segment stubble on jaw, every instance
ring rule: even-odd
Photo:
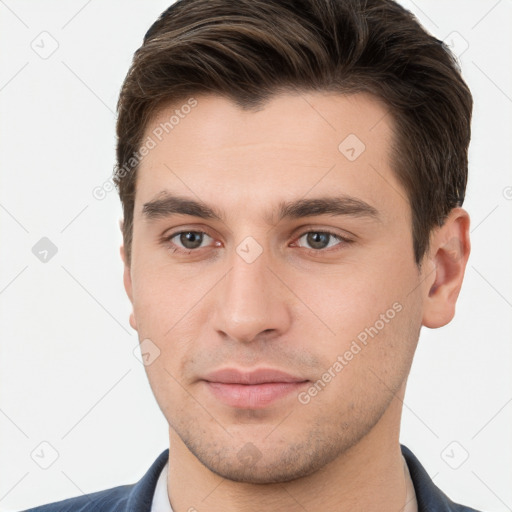
[[[225,479],[235,482],[251,484],[282,484],[306,477],[323,470],[336,459],[341,457],[357,444],[374,428],[384,415],[403,382],[394,390],[390,389],[384,402],[367,410],[360,404],[350,403],[344,415],[352,418],[341,419],[334,429],[331,418],[320,418],[309,424],[303,426],[303,431],[306,435],[303,441],[291,442],[284,436],[277,440],[280,428],[286,428],[288,422],[294,423],[293,412],[284,420],[276,421],[279,425],[274,431],[266,425],[260,441],[251,436],[244,439],[239,436],[231,436],[228,428],[226,432],[211,418],[204,429],[199,428],[199,422],[191,420],[188,424],[171,424],[171,428],[197,460],[211,472]],[[247,410],[237,412],[239,424],[256,423],[262,414],[269,414],[264,410]],[[253,446],[256,451],[252,454],[250,449],[247,457],[243,456],[244,447]],[[220,432],[214,439],[212,432]],[[308,407],[308,405],[297,405],[297,407]]]

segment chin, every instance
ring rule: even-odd
[[[330,463],[351,447],[357,439],[343,439],[330,437],[312,430],[302,442],[286,442],[282,441],[278,444],[267,443],[261,449],[251,442],[243,443],[232,442],[231,446],[222,445],[185,442],[189,450],[207,469],[225,479],[235,482],[251,484],[262,484],[285,483],[306,477],[320,470]],[[234,446],[241,446],[237,450]]]
[[[223,478],[234,482],[250,484],[274,484],[290,482],[307,476],[315,472],[319,468],[313,467],[310,463],[302,464],[287,464],[282,461],[264,464],[259,462],[252,466],[246,466],[235,464],[205,465],[209,470]]]

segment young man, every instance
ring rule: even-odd
[[[409,13],[390,0],[238,0],[182,0],[168,8],[149,30],[127,76],[120,95],[116,180],[124,210],[123,237],[124,285],[134,308],[129,323],[137,330],[151,388],[169,424],[170,449],[162,453],[140,482],[32,509],[43,511],[299,511],[468,511],[472,509],[452,503],[433,483],[413,454],[398,442],[402,401],[421,326],[440,328],[452,319],[470,248],[468,214],[461,207],[466,186],[472,98],[444,44],[427,34]]]

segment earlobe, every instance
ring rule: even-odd
[[[135,330],[137,331],[137,327],[134,314],[133,311],[130,313],[129,320],[130,326]]]
[[[435,231],[431,239],[429,254],[429,260],[433,265],[432,278],[428,279],[423,316],[423,325],[430,328],[438,328],[450,322],[455,314],[455,306],[462,284],[465,270],[470,251],[469,228],[469,216],[466,211],[461,208],[455,208],[450,213],[443,225]]]

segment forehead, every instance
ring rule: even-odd
[[[190,98],[160,109],[147,125],[143,140],[151,148],[140,161],[136,189],[136,204],[141,205],[166,191],[215,202],[223,211],[231,206],[245,211],[253,207],[268,219],[270,214],[268,202],[270,196],[281,201],[316,194],[334,193],[358,197],[372,205],[404,199],[405,194],[392,171],[389,157],[392,138],[392,119],[385,105],[372,96],[365,94],[304,93],[276,95],[257,110],[243,110],[227,98],[211,95]]]

